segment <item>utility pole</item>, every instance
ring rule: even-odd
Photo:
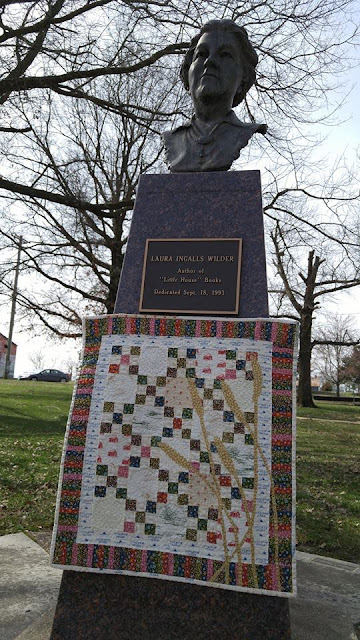
[[[16,303],[18,279],[20,263],[20,259],[22,247],[22,242],[23,238],[21,235],[19,238],[18,252],[14,283],[12,297],[12,301],[10,321],[8,340],[6,357],[5,364],[4,375],[4,379],[7,379],[9,377],[10,369],[10,361],[12,341],[13,330],[14,324]]]

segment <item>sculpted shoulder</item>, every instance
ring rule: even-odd
[[[241,121],[236,115],[232,109],[224,121],[224,122],[244,131],[248,131],[252,135],[255,133],[260,133],[265,135],[268,129],[267,125],[263,123],[251,122],[250,123]]]
[[[171,140],[176,133],[188,130],[191,126],[192,124],[191,120],[188,120],[173,129],[162,132],[161,136],[164,142],[164,143],[166,147],[167,142]]]
[[[245,147],[255,133],[265,134],[267,130],[266,124],[250,123],[244,123],[240,121],[232,110],[226,116],[226,117],[215,125],[212,130],[204,131],[196,117],[172,130],[165,131],[163,135],[167,164],[172,172],[217,171],[225,171],[229,169],[233,161],[239,157],[241,149]]]

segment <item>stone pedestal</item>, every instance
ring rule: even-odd
[[[121,576],[103,575],[65,571],[63,577],[52,634],[51,640],[262,640],[287,640],[291,639],[288,602],[283,598],[236,593],[226,590],[154,579]]]
[[[268,302],[260,173],[256,171],[225,172],[161,175],[143,175],[140,180],[123,269],[121,275],[114,313],[138,313],[146,238],[242,238],[242,264],[241,268],[239,316],[245,318],[268,317]]]
[[[51,640],[190,640],[290,640],[289,606],[286,598],[255,595],[158,579],[64,571]],[[268,313],[260,176],[258,171],[239,172],[141,176],[126,256],[120,282],[115,310],[118,313],[137,313],[139,309],[140,289],[146,238],[243,238],[243,246],[239,315],[244,318],[266,317]]]

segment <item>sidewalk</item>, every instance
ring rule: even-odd
[[[49,640],[62,574],[61,570],[50,568],[48,554],[43,548],[23,533],[0,536],[0,640]],[[360,566],[334,559],[297,552],[297,569],[298,597],[289,601],[291,618],[292,640],[360,640],[356,633],[356,628],[360,633]]]
[[[39,620],[44,615],[49,614],[48,625],[43,624],[44,635],[33,636],[38,640],[49,638],[61,580],[62,572],[49,566],[49,557],[46,551],[23,533],[0,536],[0,636],[1,640],[13,640]],[[26,635],[29,639],[32,635]]]

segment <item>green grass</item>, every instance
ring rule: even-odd
[[[297,549],[354,562],[360,562],[360,462],[359,458],[360,442],[360,426],[326,421],[314,421],[310,419],[298,421],[297,434]]]
[[[306,419],[298,420],[297,435],[297,537],[299,549],[355,562],[360,562],[359,488],[360,468],[358,452],[360,448],[360,424],[332,423],[331,420],[360,421],[360,407],[321,402],[317,409],[299,409],[299,415]],[[72,392],[72,384],[64,384],[0,380],[0,534],[28,531],[49,530],[52,526],[59,469],[64,433]],[[313,416],[321,420],[312,420]]]
[[[356,422],[357,420],[360,425],[360,406],[351,404],[342,404],[337,402],[315,401],[316,407],[314,408],[309,408],[299,407],[296,414],[301,417],[335,420],[347,420]]]
[[[72,384],[0,380],[0,535],[28,530],[50,529],[52,526],[62,446],[73,386]]]
[[[63,436],[67,418],[73,387],[72,383],[62,384],[58,383],[10,380],[0,380],[0,437],[5,436],[19,437],[30,436]]]

